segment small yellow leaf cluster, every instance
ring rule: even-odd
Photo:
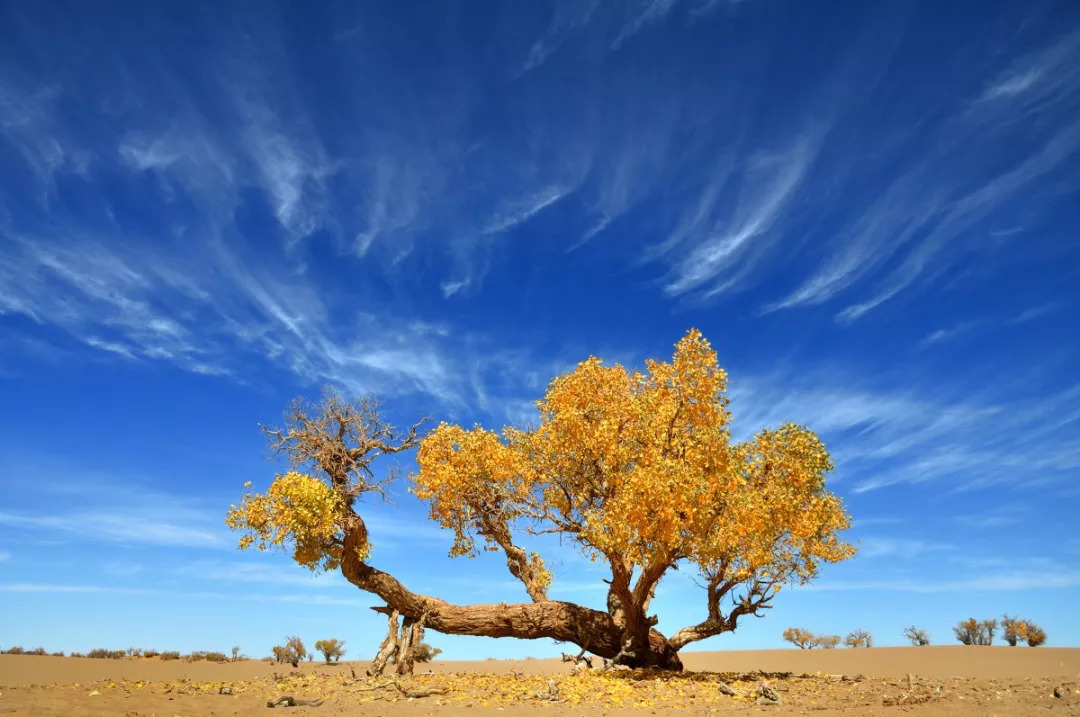
[[[232,529],[246,532],[238,542],[241,550],[254,546],[260,550],[290,546],[296,562],[313,570],[333,570],[340,566],[343,506],[341,497],[330,485],[315,477],[297,472],[290,472],[277,476],[266,493],[249,492],[243,498],[239,506],[231,506],[226,517],[226,525]]]

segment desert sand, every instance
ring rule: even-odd
[[[734,714],[738,713],[879,715],[902,712],[923,715],[983,715],[1080,714],[1080,648],[935,647],[820,650],[780,650],[683,653],[686,671],[679,675],[625,671],[571,673],[571,666],[558,660],[437,661],[418,666],[417,675],[401,684],[411,689],[446,689],[446,693],[409,700],[385,680],[372,683],[363,677],[368,662],[304,663],[300,669],[258,661],[219,663],[131,659],[117,660],[0,654],[0,715],[274,715],[437,715],[525,715]],[[322,705],[268,708],[266,701],[283,695],[324,700]],[[780,705],[759,703],[762,684],[775,689]],[[559,701],[545,699],[551,678],[555,678]],[[743,695],[727,696],[717,689],[722,680]]]

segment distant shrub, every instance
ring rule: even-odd
[[[87,652],[87,657],[102,659],[122,659],[127,656],[127,652],[124,650],[110,650],[102,648],[97,648]]]
[[[69,657],[78,658],[82,658],[86,656],[82,653],[78,652],[72,652]]]
[[[992,645],[995,632],[998,624],[996,620],[990,619],[979,621],[972,617],[959,623],[953,629],[956,639],[965,645],[976,645],[983,646]]]
[[[160,656],[163,661],[176,660],[182,659],[179,651],[165,651],[160,654]]]
[[[65,653],[62,651],[57,651],[50,654],[53,656],[60,657],[64,657]]]
[[[316,651],[322,654],[327,664],[329,664],[333,661],[340,661],[340,659],[345,653],[345,642],[337,639],[316,640],[315,647]]]
[[[25,650],[20,646],[14,646],[3,651],[2,655],[3,654],[18,655],[25,654]]]
[[[1042,628],[1030,621],[1024,621],[1024,627],[1025,639],[1029,647],[1036,647],[1045,644],[1047,638],[1047,634]]]
[[[134,648],[132,647],[127,649],[127,656],[134,657],[139,657],[143,656],[143,650],[139,648]]]
[[[838,635],[818,635],[813,638],[814,644],[824,649],[833,649],[837,647],[841,641],[841,637]]]
[[[142,651],[142,656],[148,658],[158,657],[161,653],[156,650],[152,649],[147,649]]]
[[[286,636],[286,646],[274,646],[272,649],[273,654],[276,661],[290,664],[294,667],[298,667],[298,663],[309,655],[303,642],[298,636]]]
[[[810,649],[815,646],[815,636],[808,630],[802,628],[790,627],[783,632],[783,639],[793,644],[801,649]]]
[[[914,626],[909,626],[903,630],[903,636],[910,641],[913,646],[925,646],[930,645],[930,636],[925,630]]]
[[[32,655],[43,656],[47,655],[46,650],[42,647],[38,647],[28,651],[26,654]]]
[[[864,647],[868,648],[872,646],[872,637],[870,633],[861,629],[855,629],[846,636],[844,640],[845,645],[853,648]]]
[[[230,660],[225,653],[216,651],[203,652],[205,660],[212,662],[226,662]]]
[[[440,648],[436,648],[425,642],[421,642],[416,648],[415,657],[415,661],[423,663],[430,662],[443,652]]]

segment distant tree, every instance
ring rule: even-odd
[[[443,651],[439,648],[436,648],[425,642],[421,642],[417,648],[415,658],[417,662],[427,663],[433,660]]]
[[[297,667],[296,663],[309,655],[302,640],[297,636],[286,636],[286,646],[295,658],[292,662],[294,667]]]
[[[983,646],[992,645],[998,622],[993,619],[987,619],[980,622],[972,617],[959,623],[953,629],[956,639],[965,645],[976,645]]]
[[[805,628],[789,627],[783,633],[783,639],[793,644],[801,649],[810,649],[816,646],[815,635]]]
[[[328,639],[324,640],[320,640],[315,643],[315,650],[323,654],[327,665],[332,661],[340,661],[340,659],[345,653],[345,642],[337,639]]]
[[[1035,647],[1045,644],[1047,638],[1047,634],[1041,627],[1030,621],[1024,621],[1023,626],[1023,632],[1028,646]]]
[[[838,635],[816,635],[813,640],[814,644],[824,649],[835,649],[840,643],[842,638]]]
[[[868,648],[872,646],[872,637],[870,633],[861,629],[855,629],[846,636],[844,640],[844,644],[851,648],[864,647]]]
[[[903,636],[910,641],[913,646],[925,646],[930,645],[930,636],[925,630],[914,626],[908,626],[903,632]]]
[[[1002,637],[1009,646],[1016,646],[1018,642],[1024,640],[1023,632],[1024,628],[1023,621],[1015,617],[1010,617],[1006,612],[1001,619]]]
[[[286,646],[273,646],[272,651],[276,662],[288,663],[297,668],[299,662],[309,655],[301,639],[296,636],[286,636]]]
[[[240,646],[233,646],[231,649],[231,660],[234,662],[238,660],[240,651]]]

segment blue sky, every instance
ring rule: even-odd
[[[313,578],[282,555],[240,554],[221,519],[247,479],[265,487],[275,474],[256,423],[274,423],[290,399],[333,383],[348,393],[376,392],[399,425],[420,416],[495,427],[528,421],[548,379],[592,354],[629,365],[664,356],[690,326],[704,331],[729,371],[737,436],[790,419],[819,431],[838,462],[831,483],[853,512],[860,556],[781,596],[768,616],[695,648],[779,647],[787,625],[840,633],[863,626],[882,644],[901,644],[900,629],[915,623],[946,644],[958,619],[1018,613],[1044,625],[1053,645],[1080,645],[1080,627],[1067,607],[1080,599],[1077,471],[1080,467],[1080,354],[1075,336],[1080,295],[1080,6],[1073,2],[832,3],[708,0],[604,3],[576,0],[550,3],[0,3],[0,647],[229,649],[262,655],[286,633],[347,639],[353,657],[373,655],[385,624],[366,608],[378,602],[332,575]],[[449,561],[449,540],[399,484],[396,505],[368,508],[377,564],[415,588],[461,602],[526,599],[497,557]],[[546,545],[556,597],[602,605],[602,576],[570,551]],[[654,604],[666,632],[701,619],[703,592],[679,572],[664,583]],[[546,655],[553,644],[430,635],[452,657]]]

